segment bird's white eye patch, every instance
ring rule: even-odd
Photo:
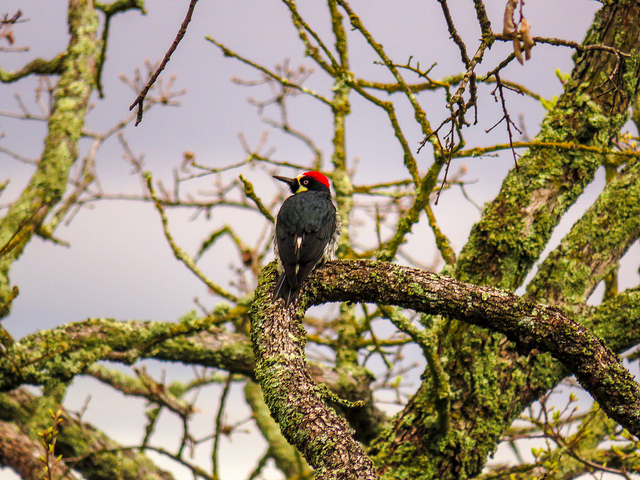
[[[309,184],[309,180],[308,179],[304,179],[302,182],[303,185],[307,185]]]

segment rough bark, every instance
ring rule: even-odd
[[[40,457],[45,458],[45,449],[43,445],[22,432],[18,426],[14,424],[0,421],[0,460],[0,465],[9,467],[24,480],[39,480],[45,478],[45,465]],[[67,469],[63,461],[52,466],[52,472],[55,478],[61,478]]]
[[[313,478],[313,472],[295,448],[287,442],[281,433],[279,426],[272,418],[269,410],[264,401],[261,389],[255,382],[249,381],[244,387],[245,398],[251,409],[257,425],[261,433],[269,445],[269,454],[274,460],[278,469],[282,471],[286,478],[290,478],[309,479]]]
[[[574,226],[557,247],[541,264],[534,279],[527,287],[527,297],[550,304],[579,304],[585,302],[599,283],[617,266],[618,262],[627,250],[640,237],[640,160],[632,159],[628,165],[610,182],[597,200]]]
[[[159,468],[144,454],[124,448],[92,425],[79,420],[62,408],[62,421],[56,439],[55,455],[63,455],[63,459],[54,470],[54,478],[63,478],[62,473],[71,468],[81,473],[83,477],[92,480],[104,480],[117,478],[124,480],[173,480],[173,475]],[[43,455],[44,450],[37,434],[50,422],[49,411],[60,409],[51,398],[35,396],[24,389],[19,389],[0,395],[0,429],[9,436],[0,435],[0,464],[11,467],[25,479],[41,479],[44,465],[33,454]]]
[[[478,474],[504,431],[528,404],[545,393],[567,374],[566,370],[547,355],[518,356],[502,336],[452,321],[446,329],[435,332],[440,338],[439,352],[452,394],[449,430],[444,434],[437,426],[438,409],[432,394],[434,387],[428,378],[395,421],[393,426],[376,444],[376,461],[387,478],[401,478],[405,475],[415,478],[469,478]],[[491,285],[512,290],[520,285],[546,246],[558,221],[592,180],[602,161],[602,156],[578,151],[532,149],[519,160],[519,169],[509,173],[498,196],[486,207],[481,220],[474,227],[455,268],[455,278],[478,285]],[[576,64],[564,93],[546,117],[535,141],[564,142],[607,148],[626,120],[630,102],[635,98],[639,73],[640,25],[640,1],[607,2],[598,13],[584,43],[609,45],[621,51],[624,55],[615,55],[596,49],[585,50],[576,55]],[[561,267],[555,274],[559,277],[570,273]]]
[[[45,385],[61,381],[67,381],[82,373],[91,365],[100,360],[108,360],[121,363],[130,364],[145,358],[188,363],[223,368],[230,372],[252,376],[253,362],[251,347],[245,336],[231,333],[211,325],[214,319],[198,319],[190,318],[178,323],[133,321],[129,322],[120,322],[110,319],[92,319],[82,322],[68,324],[49,331],[42,331],[16,342],[0,359],[0,391],[8,391],[22,384]]]
[[[35,172],[18,200],[13,203],[0,221],[0,314],[8,313],[11,300],[16,296],[9,283],[9,270],[14,261],[19,258],[23,250],[32,237],[42,226],[47,216],[58,203],[66,190],[69,173],[78,156],[78,142],[81,136],[90,97],[96,82],[96,67],[100,52],[100,43],[97,38],[98,18],[91,0],[70,0],[68,20],[70,36],[69,43],[58,69],[61,73],[54,92],[52,108],[48,121],[44,149]]]
[[[382,262],[358,261],[335,261],[328,264],[311,277],[302,295],[303,301],[294,312],[270,303],[274,272],[265,271],[252,313],[252,335],[258,360],[257,376],[261,382],[267,403],[285,435],[323,475],[338,471],[346,478],[362,478],[358,469],[345,471],[345,462],[358,468],[364,464],[364,452],[355,447],[345,423],[340,421],[332,410],[323,405],[323,399],[317,385],[313,384],[304,363],[305,336],[299,320],[307,306],[335,301],[364,301],[399,306],[428,314],[445,315],[504,334],[525,354],[533,349],[550,353],[562,363],[559,372],[571,371],[608,414],[635,435],[640,437],[640,387],[619,360],[593,332],[555,308],[529,302],[509,292],[491,287],[469,284],[424,271]],[[409,418],[406,423],[396,421],[394,434],[402,428],[412,428],[399,448],[406,448],[407,441],[424,442],[430,439],[437,449],[439,432],[432,433]],[[381,450],[379,442],[371,450],[382,463],[390,455],[400,455],[400,451]],[[333,440],[329,451],[325,442],[328,431]],[[408,470],[393,473],[401,478]],[[433,429],[438,423],[432,417]]]
[[[559,309],[529,302],[514,294],[495,288],[464,283],[451,278],[424,271],[382,262],[354,261],[350,262],[332,262],[322,269],[310,283],[308,293],[309,302],[321,304],[332,301],[364,301],[404,307],[423,313],[444,315],[503,334],[516,345],[517,350],[525,354],[534,349],[552,354],[569,371],[574,374],[581,384],[598,402],[603,410],[633,434],[640,437],[640,386],[622,365],[618,357],[588,328],[570,318]],[[357,290],[350,288],[353,283],[359,285]],[[397,286],[390,290],[389,285]]]
[[[366,455],[362,446],[353,437],[348,423],[326,404],[325,398],[329,397],[328,390],[324,391],[313,381],[306,365],[304,347],[306,343],[306,333],[301,322],[302,312],[283,307],[283,302],[273,302],[272,294],[276,271],[273,264],[263,272],[251,311],[251,333],[256,361],[256,377],[262,389],[265,401],[286,439],[300,451],[310,465],[317,470],[316,478],[326,480],[333,479],[337,480],[358,479],[364,480],[377,478],[371,461]]]
[[[592,180],[603,159],[603,155],[591,154],[577,150],[534,149],[519,159],[519,169],[512,170],[504,181],[500,193],[486,208],[481,219],[474,227],[456,265],[456,277],[464,281],[513,289],[520,285],[541,253],[562,216]],[[635,0],[608,3],[598,12],[584,43],[606,45],[621,51],[624,57],[597,49],[587,50],[577,55],[571,79],[566,83],[564,93],[547,115],[535,140],[542,142],[561,142],[608,148],[628,118],[630,106],[636,95],[640,65],[638,53],[640,48],[640,3]]]

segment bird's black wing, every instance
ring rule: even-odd
[[[320,218],[316,224],[311,223],[306,226],[306,232],[303,234],[299,260],[299,268],[297,274],[297,283],[300,284],[304,281],[317,264],[323,261],[328,244],[332,241],[336,226],[336,218],[335,209],[329,198],[323,208],[319,208],[313,218]],[[319,212],[323,213],[321,216]]]
[[[276,241],[280,259],[284,272],[277,281],[274,293],[276,298],[283,297],[288,305],[296,296],[300,285],[318,263],[323,259],[327,246],[332,239],[336,226],[336,212],[329,194],[317,192],[304,192],[289,197],[283,204],[276,220]]]
[[[305,226],[299,226],[301,215],[297,215],[300,211],[299,199],[295,196],[290,196],[283,204],[276,220],[276,242],[278,250],[278,254],[286,277],[290,286],[294,289],[298,287],[297,282],[297,267],[300,257],[299,238]]]

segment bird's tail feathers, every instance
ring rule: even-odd
[[[278,278],[276,282],[273,295],[274,299],[283,298],[287,307],[296,299],[299,292],[299,288],[292,289],[286,277],[285,273],[281,273]]]

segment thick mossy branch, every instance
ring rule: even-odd
[[[372,302],[395,305],[428,314],[439,314],[505,334],[523,353],[535,349],[550,353],[575,375],[581,384],[599,403],[605,412],[635,435],[640,437],[640,387],[629,372],[621,365],[620,361],[591,330],[569,318],[559,310],[542,305],[534,304],[506,291],[490,287],[481,287],[420,270],[382,262],[355,261],[345,262],[329,262],[311,278],[303,296],[306,301],[301,308],[315,304],[338,301]]]
[[[21,254],[24,248],[43,223],[47,215],[61,199],[66,189],[70,170],[78,156],[78,142],[81,136],[90,96],[95,86],[96,66],[100,52],[97,37],[98,19],[90,1],[70,0],[69,5],[69,23],[70,39],[66,52],[60,56],[56,66],[61,72],[53,97],[53,102],[44,149],[36,170],[17,201],[10,206],[6,214],[0,221],[0,305],[4,304],[11,294],[8,275],[12,264]]]
[[[350,428],[346,421],[324,403],[321,390],[313,381],[306,365],[305,354],[306,333],[301,323],[302,312],[284,307],[282,301],[272,302],[272,292],[276,275],[276,267],[272,264],[264,269],[251,310],[252,323],[251,332],[256,361],[256,377],[262,388],[265,401],[287,440],[296,447],[316,470],[318,479],[360,479],[365,480],[377,478],[371,461],[365,454],[361,445],[353,439]]]
[[[92,319],[82,322],[65,325],[49,331],[42,331],[24,338],[10,346],[0,357],[0,391],[7,391],[22,385],[49,385],[61,381],[66,381],[82,374],[96,375],[95,363],[103,360],[130,365],[140,360],[151,358],[158,360],[218,368],[253,378],[255,365],[252,347],[246,336],[228,331],[215,325],[222,320],[218,317],[201,319],[186,316],[180,323],[167,322],[117,321],[110,319]],[[308,367],[315,382],[324,384],[337,395],[352,401],[365,401],[364,407],[344,410],[345,416],[352,427],[357,429],[358,437],[366,441],[374,437],[380,430],[386,419],[373,403],[370,375],[355,369],[333,369],[318,363],[310,363]],[[116,379],[112,382],[102,376],[104,380],[118,388]]]
[[[584,44],[605,44],[630,56],[621,61],[621,56],[599,49],[585,49],[577,56],[572,78],[565,86],[565,92],[547,115],[534,142],[562,144],[556,149],[548,147],[533,148],[519,160],[519,169],[508,174],[497,197],[485,207],[482,218],[473,228],[456,264],[455,278],[478,285],[490,285],[511,290],[520,286],[547,245],[555,226],[592,180],[595,173],[606,157],[602,149],[609,149],[625,122],[631,99],[635,98],[640,54],[640,5],[635,1],[606,2],[598,13]],[[451,380],[452,395],[460,402],[454,402],[451,426],[448,436],[437,445],[421,439],[437,437],[438,431],[432,423],[437,410],[431,399],[431,385],[424,384],[412,398],[388,435],[377,442],[385,476],[401,478],[404,473],[420,471],[423,478],[451,479],[478,475],[505,431],[525,406],[543,395],[568,373],[548,355],[532,354],[525,358],[518,355],[503,337],[453,320],[448,334],[440,339],[439,349],[447,360],[444,367]],[[563,146],[575,144],[592,147],[593,151],[569,150]]]
[[[134,450],[125,448],[111,439],[91,424],[78,420],[76,415],[62,409],[63,421],[57,436],[56,453],[63,455],[67,467],[71,467],[88,479],[151,480],[173,480],[173,475],[159,468],[145,455]],[[2,435],[0,445],[0,463],[9,466],[20,473],[23,478],[41,478],[42,463],[33,457],[39,468],[34,475],[24,475],[21,468],[30,468],[28,451],[38,451],[35,445],[40,444],[37,428],[32,427],[44,422],[35,418],[39,411],[47,416],[49,409],[38,404],[49,402],[47,397],[36,397],[25,389],[18,389],[11,392],[0,395],[0,430]],[[19,448],[7,441],[6,432],[15,435],[21,442]],[[7,457],[3,457],[3,451],[8,453],[15,448],[13,457],[15,461],[9,462]],[[51,405],[51,408],[60,409],[59,405]],[[4,425],[1,421],[11,422]],[[64,478],[62,474],[55,478]],[[36,468],[35,462],[31,467]]]
[[[640,160],[634,160],[617,176],[609,183],[596,201],[575,224],[557,248],[541,264],[535,277],[527,288],[527,298],[548,304],[559,303],[577,304],[585,302],[595,288],[617,264],[628,249],[640,236]]]
[[[254,382],[249,381],[245,384],[244,391],[245,399],[250,407],[257,426],[269,446],[269,453],[275,462],[278,468],[285,474],[286,478],[297,478],[301,480],[313,478],[313,473],[311,469],[293,446],[289,444],[283,436],[278,425],[273,419],[268,408],[265,403],[260,386]]]
[[[343,469],[357,459],[357,468],[369,469],[361,451],[354,446],[348,429],[322,401],[317,386],[312,382],[305,365],[304,356],[305,334],[298,318],[309,305],[337,301],[373,302],[396,305],[429,314],[442,314],[504,334],[524,353],[534,349],[552,353],[599,402],[608,415],[636,435],[640,435],[640,388],[618,359],[592,331],[571,319],[558,309],[532,303],[508,292],[490,287],[481,287],[416,269],[387,263],[360,261],[331,261],[311,276],[301,296],[302,301],[295,311],[282,308],[281,301],[273,305],[271,295],[276,269],[271,265],[265,269],[252,309],[252,338],[257,359],[256,375],[265,393],[265,399],[286,438],[302,451],[309,462],[324,474],[334,468]],[[352,478],[366,478],[351,469]],[[330,445],[316,440],[332,438]],[[597,318],[597,312],[590,311]]]
[[[519,160],[519,169],[510,172],[495,200],[488,205],[480,222],[474,226],[469,241],[460,255],[456,271],[457,278],[479,284],[488,284],[512,290],[520,285],[543,250],[559,220],[591,181],[595,172],[602,162],[602,156],[579,151],[556,150],[545,148],[531,150]],[[545,119],[535,142],[550,142],[571,143],[607,149],[628,118],[628,107],[635,96],[640,65],[640,5],[635,1],[609,2],[600,10],[584,43],[608,45],[630,56],[623,61],[617,56],[602,50],[586,50],[578,55],[572,78],[565,86],[565,92]]]
[[[210,319],[186,319],[179,323],[130,321],[120,322],[109,319],[92,319],[59,327],[54,330],[39,332],[16,342],[0,359],[0,391],[7,391],[24,384],[45,385],[70,379],[85,372],[88,367],[101,360],[130,364],[146,358],[187,363],[222,368],[230,372],[251,376],[253,372],[253,359],[251,347],[243,335],[230,333],[223,329],[213,326],[214,320]]]

